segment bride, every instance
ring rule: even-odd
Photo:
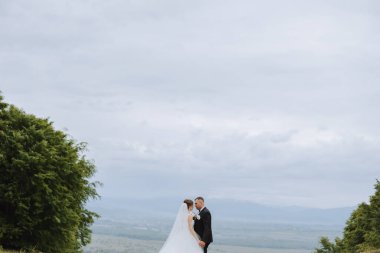
[[[185,199],[179,210],[174,224],[168,238],[159,252],[160,253],[179,253],[177,252],[186,253],[203,253],[203,250],[198,244],[200,240],[193,228],[193,218],[194,214],[192,213],[193,205],[193,200]]]

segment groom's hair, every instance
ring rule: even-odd
[[[204,202],[204,198],[200,196],[194,199],[196,200],[200,200]]]

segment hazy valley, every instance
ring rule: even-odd
[[[210,247],[209,252],[266,253],[310,252],[317,246],[320,236],[326,235],[332,238],[340,235],[345,221],[353,208],[325,209],[320,209],[293,207],[271,207],[245,202],[222,200],[209,200],[207,204],[213,215],[214,244]],[[180,200],[174,198],[163,200],[115,200],[105,199],[98,202],[90,203],[89,207],[99,212],[102,216],[93,226],[93,242],[86,248],[86,252],[91,253],[95,252],[114,253],[122,252],[135,253],[139,252],[149,253],[158,252],[169,232],[174,219]]]

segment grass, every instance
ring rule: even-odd
[[[8,250],[2,249],[0,245],[0,253],[24,253],[27,251],[21,251],[23,250],[18,251]]]
[[[25,251],[15,251],[5,250],[1,248],[0,249],[0,253],[25,253]],[[380,248],[379,250],[375,250],[363,252],[364,253],[380,253]]]

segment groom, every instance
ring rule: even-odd
[[[207,249],[210,243],[213,242],[211,223],[211,214],[209,210],[204,206],[204,198],[202,197],[197,197],[195,200],[195,206],[198,211],[199,209],[199,214],[195,216],[194,217],[194,229],[197,234],[201,237],[199,244],[204,250],[204,253],[207,253]]]

